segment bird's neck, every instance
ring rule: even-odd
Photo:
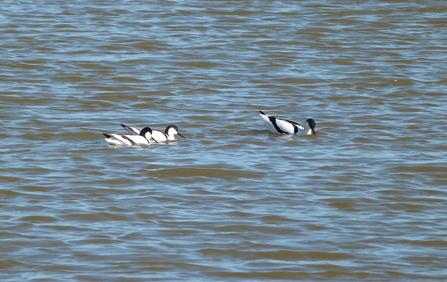
[[[304,126],[304,130],[303,131],[305,135],[310,135],[312,134],[312,130],[308,123],[306,122]]]

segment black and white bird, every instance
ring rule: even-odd
[[[156,141],[152,138],[152,132],[151,128],[147,127],[145,127],[137,134],[110,134],[104,133],[102,134],[106,137],[104,140],[109,143],[113,145],[128,145],[132,146],[139,145],[149,145]]]
[[[316,123],[313,119],[307,119],[303,126],[296,122],[284,119],[283,119],[268,115],[261,111],[259,111],[262,119],[263,119],[269,131],[273,133],[286,134],[297,134],[312,135],[310,134],[316,135],[315,131]]]
[[[175,135],[179,135],[183,138],[186,138],[181,134],[180,134],[177,126],[175,125],[168,125],[164,132],[156,130],[152,130],[152,138],[158,142],[172,141],[175,140]],[[140,129],[135,127],[129,126],[127,126],[123,124],[120,125],[125,129],[131,134],[138,134],[140,133]]]

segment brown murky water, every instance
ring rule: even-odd
[[[3,1],[1,7],[0,61],[1,183],[1,281],[159,281],[326,280],[422,281],[447,279],[447,212],[446,77],[447,7],[443,1],[236,1]],[[175,123],[186,138],[175,143],[138,147],[107,146],[101,132],[123,132],[119,123],[161,129]],[[316,136],[278,136],[267,132],[257,110],[302,122],[311,117],[317,121]]]

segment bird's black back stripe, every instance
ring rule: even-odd
[[[299,130],[299,128],[297,128],[301,125],[299,123],[289,120],[284,120],[292,124],[294,128],[294,134],[297,134]]]
[[[288,133],[286,132],[279,128],[279,127],[276,122],[276,118],[271,116],[268,116],[268,117],[270,121],[278,132],[284,134]]]
[[[286,121],[292,124],[300,126],[300,124],[296,122],[289,120],[283,119]]]
[[[133,140],[124,135],[120,135],[125,139],[128,140],[131,144],[132,145],[137,145]]]

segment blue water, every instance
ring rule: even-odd
[[[446,8],[442,1],[311,2],[245,1],[170,1],[60,2],[56,1],[24,2],[6,1],[1,6],[0,115],[2,145],[0,149],[1,261],[1,281],[208,281],[317,280],[422,281],[446,279],[446,169],[445,80],[447,53],[444,48]],[[119,123],[162,130],[169,124],[176,124],[185,138],[172,143],[138,147],[109,146],[101,133],[124,133]],[[316,136],[285,136],[270,134],[260,118],[258,110],[302,123],[310,117],[317,121]]]

